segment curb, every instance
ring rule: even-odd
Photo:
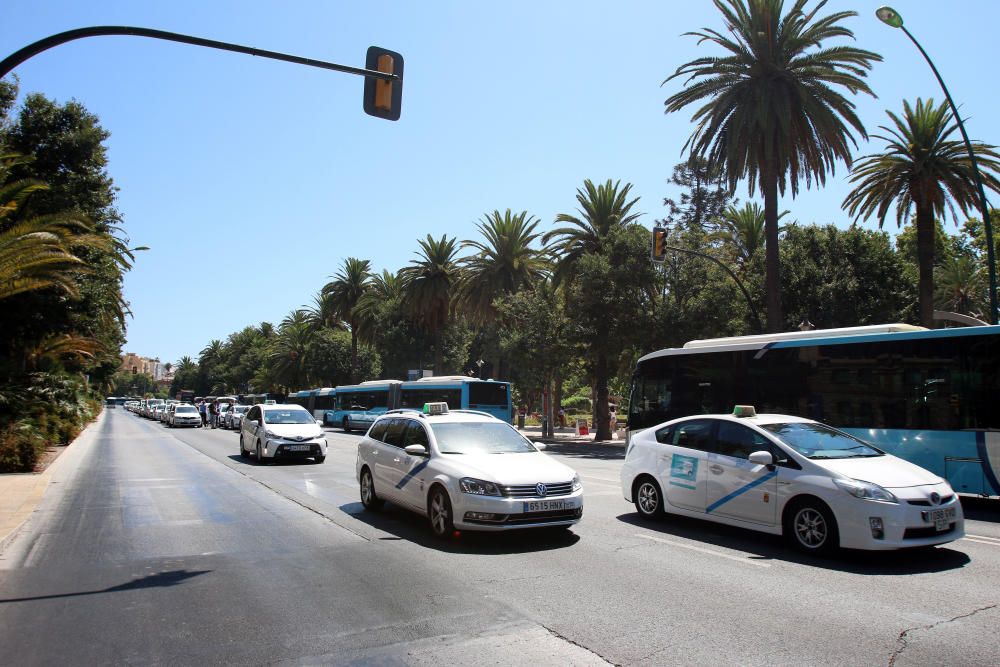
[[[79,443],[87,436],[96,433],[96,429],[104,419],[105,412],[103,409],[99,414],[77,437],[58,458],[41,473],[14,473],[0,474],[0,542],[0,555],[16,539],[43,499],[51,483],[53,476],[60,472],[65,465],[66,460],[79,458],[77,450],[82,449]]]

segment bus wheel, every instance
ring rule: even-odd
[[[342,428],[345,433],[349,433],[350,431],[350,427],[348,417],[345,416],[342,421]]]

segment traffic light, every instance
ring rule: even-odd
[[[652,240],[651,259],[655,262],[664,262],[666,254],[667,231],[664,227],[654,226],[652,233]]]
[[[366,69],[393,74],[400,78],[389,81],[369,76],[365,77],[364,87],[363,106],[365,113],[381,118],[394,121],[399,119],[401,108],[402,80],[404,63],[401,54],[379,47],[372,46],[368,48],[366,59]]]

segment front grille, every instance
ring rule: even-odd
[[[535,524],[554,523],[569,520],[580,519],[582,516],[582,508],[573,509],[537,512],[522,514],[503,515],[500,520],[490,521],[466,519],[465,521],[470,524],[493,525],[505,525],[509,526]]]
[[[280,457],[284,456],[289,457],[294,457],[298,456],[303,457],[312,457],[321,455],[321,449],[319,445],[310,445],[310,450],[287,450],[285,445],[279,445],[274,454],[275,457]]]
[[[933,506],[929,500],[908,500],[907,503],[914,506],[919,506],[928,507]],[[948,503],[952,501],[955,497],[952,493],[952,495],[943,496],[940,501],[938,505],[943,505]]]
[[[903,539],[919,539],[933,537],[944,536],[955,530],[955,523],[951,523],[946,531],[938,531],[933,527],[909,528],[904,531]]]
[[[569,495],[573,492],[573,485],[571,481],[570,482],[552,483],[544,483],[546,487],[546,494],[543,496],[538,495],[537,484],[501,486],[502,494],[507,497],[522,498],[530,498],[549,497]]]

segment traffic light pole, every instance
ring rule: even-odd
[[[37,41],[21,49],[0,61],[0,78],[4,77],[16,67],[37,54],[59,45],[82,38],[98,36],[117,35],[138,36],[177,42],[204,47],[240,53],[357,75],[385,81],[398,81],[401,77],[391,73],[348,66],[286,54],[176,33],[139,27],[119,26],[94,26],[71,30],[53,35]]]

